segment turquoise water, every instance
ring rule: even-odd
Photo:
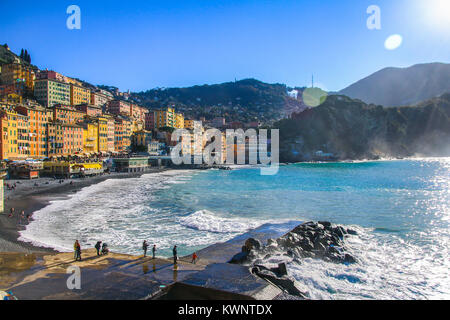
[[[433,159],[340,163],[300,164],[281,166],[278,175],[262,177],[258,168],[242,168],[230,171],[211,170],[207,171],[172,171],[160,174],[148,174],[139,179],[109,180],[84,189],[69,199],[55,202],[36,213],[36,220],[21,234],[24,239],[63,250],[71,248],[73,238],[78,238],[88,247],[98,239],[106,240],[114,250],[130,253],[140,253],[140,244],[143,238],[158,244],[160,255],[169,255],[171,246],[176,243],[181,254],[188,253],[216,242],[224,241],[264,223],[276,223],[290,221],[323,220],[354,227],[360,235],[348,239],[349,250],[358,258],[358,264],[349,266],[332,264],[308,258],[300,264],[288,261],[289,271],[310,293],[312,298],[323,299],[371,298],[386,299],[405,299],[450,298],[450,265],[448,251],[450,236],[450,158]]]

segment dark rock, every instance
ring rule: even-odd
[[[229,263],[236,264],[240,264],[245,262],[249,259],[248,258],[249,253],[247,252],[240,252],[232,257],[232,258],[229,262]]]
[[[281,277],[278,277],[270,271],[268,270],[261,270],[257,269],[255,273],[258,276],[270,282],[281,289],[292,295],[300,297],[306,299],[307,295],[299,290],[296,286],[294,280],[290,278],[285,276]]]
[[[256,239],[252,238],[248,238],[250,239],[247,239],[244,245],[248,250],[249,251],[251,251],[253,249],[259,250],[262,246],[260,241]]]
[[[351,229],[348,229],[346,230],[348,234],[353,235],[357,235],[357,232],[356,231]]]
[[[281,263],[277,265],[279,266],[275,268],[271,268],[270,271],[274,272],[278,277],[284,276],[288,274],[287,272],[287,268],[285,263]]]
[[[355,263],[357,262],[355,258],[351,255],[347,253],[345,253],[344,258],[344,262],[347,263]]]
[[[317,223],[325,227],[326,228],[332,227],[331,226],[331,222],[324,221],[320,221]]]

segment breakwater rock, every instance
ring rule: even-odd
[[[344,242],[345,237],[357,234],[356,231],[325,221],[309,222],[301,224],[286,234],[277,239],[268,239],[266,246],[256,239],[252,238],[247,239],[240,253],[237,254],[228,262],[238,264],[242,264],[250,266],[252,273],[270,282],[279,287],[291,295],[303,298],[307,298],[307,294],[298,289],[294,279],[288,275],[286,261],[301,263],[301,258],[313,258],[335,263],[356,263],[357,261],[351,254],[347,252]],[[285,262],[278,263],[278,267],[273,267],[274,256],[279,261],[284,260]]]

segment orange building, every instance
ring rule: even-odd
[[[54,156],[64,156],[82,153],[83,149],[83,129],[80,125],[72,124],[68,124],[57,121],[53,121],[48,123],[47,130],[48,144],[48,148],[47,152],[49,157]]]
[[[66,124],[73,124],[83,120],[85,116],[85,113],[76,109],[76,108],[72,106],[57,104],[59,105],[56,105],[51,108],[53,112],[53,121],[59,121]]]
[[[15,107],[16,111],[21,114],[28,117],[29,121],[28,127],[29,143],[29,158],[42,158],[47,156],[47,126],[48,122],[52,119],[53,115],[52,111],[43,107],[38,105],[28,106],[19,105]]]
[[[89,104],[91,100],[91,93],[90,89],[80,86],[74,84],[70,84],[70,104],[73,105],[85,104]]]

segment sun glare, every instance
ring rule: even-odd
[[[426,23],[439,31],[443,31],[449,33],[450,33],[450,0],[427,0],[419,2],[421,3],[420,9],[425,19]]]

